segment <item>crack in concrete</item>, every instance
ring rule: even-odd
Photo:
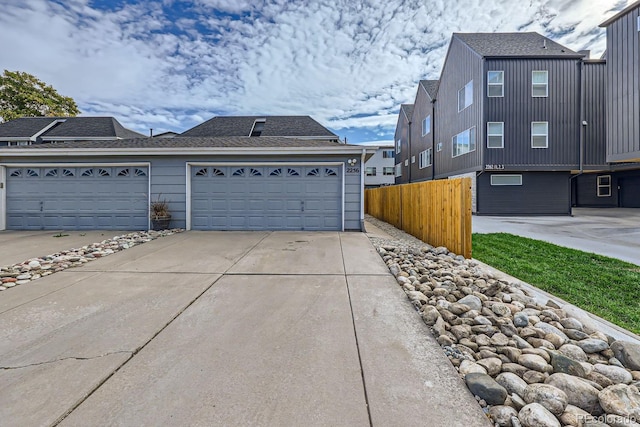
[[[96,356],[86,357],[77,357],[71,356],[52,360],[48,361],[40,362],[19,366],[0,366],[0,370],[14,370],[43,365],[55,363],[67,360],[77,360],[81,361],[98,359],[104,357],[117,354],[126,354],[133,355],[135,351],[115,351]]]

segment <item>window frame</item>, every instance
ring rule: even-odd
[[[395,170],[393,166],[390,167],[388,166],[384,167],[383,168],[383,176],[395,176]]]
[[[597,197],[610,197],[612,196],[611,191],[612,184],[611,175],[599,175],[601,176],[597,176]],[[607,178],[608,180],[608,184],[601,184],[601,179],[604,179],[602,178]],[[602,194],[600,190],[607,189],[607,194]]]
[[[522,179],[523,175],[521,174],[491,174],[490,177],[490,185],[493,186],[522,186]],[[515,177],[519,178],[519,183],[516,184],[512,183],[494,183],[494,177],[499,178],[511,177]]]
[[[473,104],[473,79],[468,82],[460,89],[458,91],[458,112],[462,112]],[[464,96],[464,104],[461,109],[461,92]],[[469,102],[467,105],[467,100]]]
[[[548,70],[532,70],[531,77],[531,96],[534,98],[547,98],[549,95],[549,74]],[[542,73],[546,76],[545,83],[534,83],[534,77],[535,73]],[[536,86],[544,86],[545,90],[545,95],[536,95],[534,94]]]
[[[487,132],[486,130],[487,136],[487,148],[490,149],[503,149],[504,147],[504,122],[487,122]],[[490,133],[490,125],[494,125],[492,124],[500,124],[501,126],[501,133],[499,134],[494,134]],[[501,145],[499,146],[490,146],[489,141],[490,141],[490,137],[495,137],[498,136],[501,138]]]
[[[476,130],[475,126],[467,129],[453,136],[451,140],[452,142],[452,158],[458,157],[472,152],[476,151],[477,147],[476,134]],[[460,154],[455,154],[455,150],[458,145],[457,138],[466,133],[468,133],[469,142],[468,143],[469,149],[466,151],[458,153]],[[473,149],[470,147],[473,146]]]
[[[399,163],[395,165],[395,177],[401,177],[402,175],[402,163]]]
[[[423,119],[422,124],[422,136],[425,136],[431,133],[431,115],[429,114]],[[425,125],[429,124],[428,125],[428,126]]]
[[[532,121],[531,124],[531,148],[534,149],[548,149],[549,145],[549,122],[547,121]],[[545,124],[546,126],[546,133],[544,134],[535,134],[534,131],[534,125],[536,125],[537,124]],[[534,137],[539,137],[543,135],[546,139],[545,140],[546,145],[544,147],[538,146],[534,146]]]
[[[436,152],[441,152],[443,149],[443,144],[444,143],[441,142],[437,143],[436,148]]]
[[[394,154],[394,150],[392,149],[384,149],[383,152],[383,158],[395,158]]]
[[[399,139],[397,139],[396,142],[395,153],[397,154],[401,153],[401,146],[402,142],[401,138]]]
[[[491,70],[487,72],[487,97],[492,98],[497,98],[504,97],[504,70]],[[490,73],[497,73],[501,76],[500,83],[491,83],[490,76],[489,78]],[[491,95],[490,92],[492,87],[500,87],[500,95]]]
[[[432,164],[432,148],[427,148],[429,149],[424,150],[419,153],[419,169],[423,169],[431,166]]]
[[[365,167],[365,176],[374,176],[374,178],[377,174],[377,168],[374,166],[368,166],[370,167]]]

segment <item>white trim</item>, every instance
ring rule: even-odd
[[[612,187],[612,176],[610,175],[599,175],[601,176],[597,176],[597,197],[611,197],[612,195],[611,189]],[[601,179],[603,178],[607,178],[609,182],[609,184],[601,184]],[[600,191],[603,190],[606,189],[606,194],[604,194],[604,193]]]
[[[488,70],[487,73],[487,97],[496,98],[500,98],[504,97],[504,70]],[[490,82],[489,73],[500,73],[502,77],[501,79],[501,83],[492,83]],[[501,94],[499,95],[490,95],[488,90],[492,87],[498,87],[498,85],[501,89]]]
[[[361,168],[360,197],[360,223],[361,231],[365,231],[364,229],[365,207],[365,177],[363,172],[366,158],[366,149],[362,148],[361,164]],[[346,230],[345,229],[344,224],[344,201],[343,203],[343,218],[342,231]],[[344,184],[343,187],[343,201],[345,197],[344,192]],[[345,182],[344,178],[342,182]]]
[[[549,145],[549,122],[547,121],[532,121],[531,124],[531,148],[534,149],[548,149]],[[534,132],[534,124],[545,124],[546,126],[546,132],[545,134],[535,133]],[[540,137],[542,136],[546,137],[545,138],[545,145],[544,147],[540,146],[534,146],[534,137]]]
[[[4,166],[0,166],[0,184],[3,186],[0,189],[0,230],[6,230],[6,170]]]
[[[532,70],[531,75],[531,96],[534,98],[547,98],[549,94],[549,71],[547,70]],[[533,81],[533,77],[534,73],[545,73],[546,77],[546,82],[544,83],[545,91],[545,95],[534,95],[534,86],[542,86],[543,84],[543,83],[534,83]]]
[[[41,135],[59,123],[63,123],[67,120],[65,119],[57,119],[59,120],[55,120],[33,135],[32,135],[30,139],[35,142],[40,135]]]
[[[40,144],[37,148],[25,149],[27,148],[0,149],[0,157],[43,157],[62,156],[66,157],[111,156],[167,156],[222,155],[329,155],[337,154],[342,155],[360,155],[362,149],[358,147],[335,146],[329,147],[298,147],[294,149],[287,147],[179,147],[169,149],[165,148],[71,148],[67,149],[55,148],[41,148]],[[375,154],[377,147],[366,147],[367,153]]]
[[[341,231],[344,231],[345,213],[346,170],[345,166],[345,162],[185,162],[186,170],[186,213],[186,224],[185,230],[191,230],[191,189],[192,167],[197,166],[262,166],[337,166],[341,168],[342,172],[342,181],[341,185],[342,189],[341,212],[342,220]],[[363,203],[363,193],[361,190],[361,203]],[[366,154],[367,150],[363,148],[362,152]],[[361,175],[362,188],[364,181]],[[363,167],[361,167],[361,174],[363,174]]]

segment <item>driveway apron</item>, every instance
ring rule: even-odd
[[[163,425],[358,426],[417,425],[486,426],[490,424],[363,233],[255,232],[187,232],[157,240],[0,293],[0,418],[2,425],[131,425],[150,426]]]

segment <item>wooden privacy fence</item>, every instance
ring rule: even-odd
[[[471,215],[472,211],[471,178],[458,178],[447,180],[439,180],[416,183],[389,186],[365,190],[365,209],[367,213],[396,227],[401,229],[427,243],[434,246],[445,246],[452,252],[471,258],[472,248]]]

